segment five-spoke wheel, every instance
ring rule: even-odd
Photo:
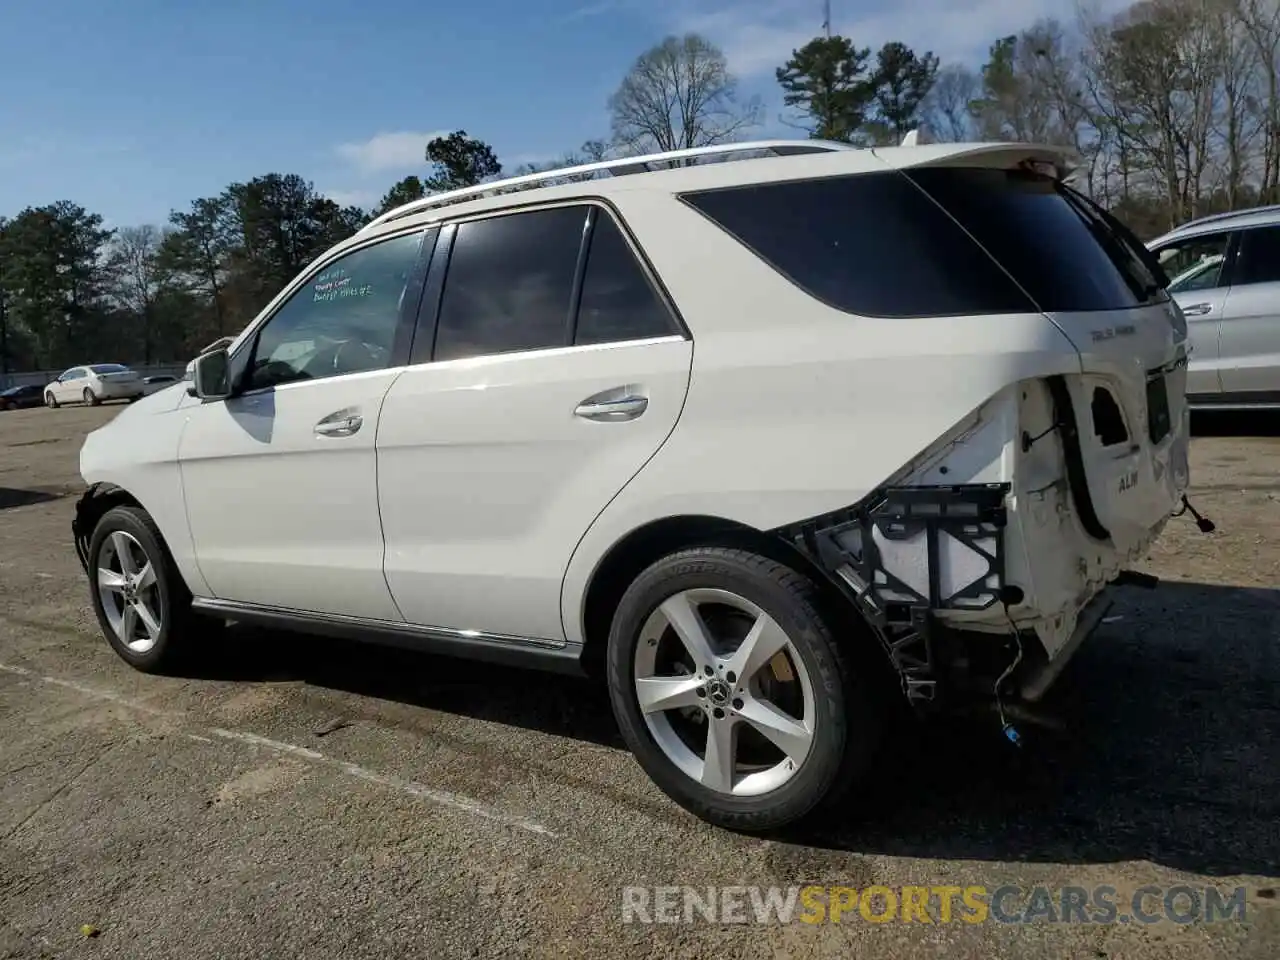
[[[667,758],[687,775],[716,793],[751,796],[773,791],[792,777],[803,766],[813,743],[814,708],[812,683],[801,657],[782,627],[755,603],[731,591],[704,588],[680,591],[661,602],[645,622],[635,656],[635,693],[648,730]]]
[[[154,647],[161,634],[163,622],[154,563],[148,557],[144,548],[133,535],[123,530],[115,530],[105,541],[99,553],[96,576],[99,598],[112,631],[127,648],[137,653],[146,653]]]
[[[618,606],[609,640],[608,663],[610,694],[622,734],[649,776],[676,802],[711,822],[743,830],[770,830],[802,818],[826,801],[838,798],[869,765],[879,739],[880,719],[863,677],[848,666],[856,660],[837,641],[815,585],[791,568],[749,551],[719,547],[684,550],[657,561],[634,580]],[[861,643],[863,636],[842,636],[843,643]]]
[[[89,555],[93,605],[106,639],[121,657],[139,670],[159,672],[178,660],[195,624],[189,594],[151,517],[139,507],[123,504],[106,511],[99,520],[90,539]]]

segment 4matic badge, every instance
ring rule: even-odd
[[[1095,342],[1101,342],[1118,337],[1133,336],[1136,332],[1136,327],[1133,325],[1122,325],[1120,326],[1097,329],[1091,331],[1092,340]]]

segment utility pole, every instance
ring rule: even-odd
[[[830,0],[824,0],[824,12],[823,29],[825,37],[829,39],[832,35],[831,22],[831,5]]]

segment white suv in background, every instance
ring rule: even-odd
[[[486,661],[584,673],[607,682],[621,732],[648,774],[679,804],[713,822],[751,831],[779,827],[872,782],[872,758],[895,699],[923,712],[1040,697],[1106,609],[1105,588],[1147,551],[1188,487],[1185,326],[1148,251],[1110,217],[1062,185],[1057,151],[1011,143],[858,150],[809,140],[684,151],[525,177],[416,201],[382,216],[309,266],[229,345],[196,358],[192,388],[150,396],[86,438],[79,467],[90,488],[78,504],[74,534],[106,639],[135,668],[161,671],[189,648],[198,622],[233,620],[390,642]]]
[[[135,400],[145,394],[145,387],[138,373],[119,363],[103,363],[70,368],[45,387],[44,396],[45,405],[54,409],[64,403],[82,402],[91,405],[97,405],[106,400],[128,399]]]
[[[1189,402],[1194,408],[1236,410],[1280,408],[1280,206],[1269,206],[1210,216],[1186,223],[1148,244],[1168,274],[1175,276],[1168,288],[1189,322],[1190,357],[1187,386]]]

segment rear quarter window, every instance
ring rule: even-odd
[[[814,297],[838,309],[867,316],[902,317],[1024,312],[1033,306],[1009,277],[925,194],[897,171],[827,179],[771,183],[686,194],[683,199],[739,240],[773,268]]]
[[[812,296],[838,309],[865,316],[904,317],[1123,309],[1156,295],[1125,245],[1109,233],[1104,221],[1088,212],[1048,177],[1025,172],[942,167],[753,185],[687,194],[682,198],[749,248],[768,264]]]
[[[1018,282],[1042,310],[1049,312],[1085,312],[1131,308],[1163,298],[1162,286],[1138,259],[1128,239],[1120,236],[1090,203],[1045,175],[1019,170],[987,169],[917,168],[905,174],[950,213]]]

